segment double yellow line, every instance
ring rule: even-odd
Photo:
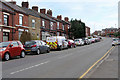
[[[82,76],[80,76],[78,80],[82,79],[92,68],[104,58],[105,58],[105,56],[115,47],[113,46],[106,54],[93,64]]]

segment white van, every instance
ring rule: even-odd
[[[68,43],[65,37],[63,36],[50,36],[52,37],[47,37],[46,43],[50,46],[50,49],[57,49],[61,50],[65,48],[68,48]]]

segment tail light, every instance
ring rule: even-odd
[[[25,47],[25,45],[22,46]]]
[[[79,42],[80,44],[80,41]]]
[[[67,43],[70,44],[70,41]]]
[[[33,45],[30,47],[36,47],[38,45]]]

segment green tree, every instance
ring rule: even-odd
[[[28,32],[24,31],[21,36],[20,39],[20,40],[23,44],[27,41],[30,41],[31,39],[31,34]]]
[[[72,38],[74,37],[75,38],[82,38],[86,36],[85,33],[86,35],[85,31],[86,33],[85,28],[85,23],[81,22],[81,20],[76,20],[78,19],[73,20],[72,18],[71,22],[71,26],[70,30]]]

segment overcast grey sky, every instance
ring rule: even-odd
[[[91,32],[94,32],[96,30],[100,30],[104,28],[117,27],[118,27],[118,1],[120,0],[13,0],[18,2],[16,3],[20,6],[22,1],[29,1],[30,7],[31,9],[31,7],[36,5],[39,6],[39,10],[41,8],[52,9],[53,13],[53,16],[56,17],[58,15],[62,15],[62,17],[64,17],[68,16],[70,19],[71,21],[71,18],[76,19],[74,18],[79,19],[80,19],[87,24],[85,25],[88,26],[91,28]],[[12,1],[10,0],[5,0],[8,1]]]

